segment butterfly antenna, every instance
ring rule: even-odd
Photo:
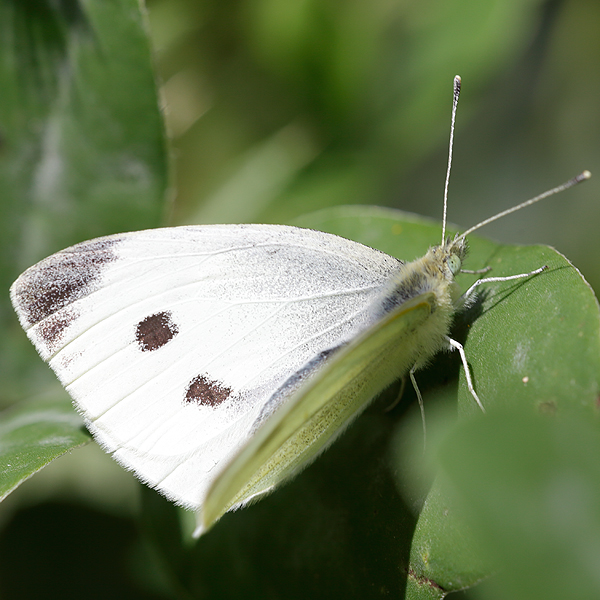
[[[537,202],[550,196],[563,191],[576,185],[590,178],[591,174],[587,169],[575,177],[562,184],[522,203],[499,213],[481,222],[464,232],[459,239],[463,239],[472,232],[488,224],[505,216]]]
[[[458,75],[454,77],[453,94],[453,99],[450,136],[447,171],[446,175],[444,191],[443,213],[442,234],[442,238],[441,245],[445,243],[446,228],[449,180],[451,169],[454,136],[457,107],[460,94],[461,86],[461,79]]]

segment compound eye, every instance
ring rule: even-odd
[[[449,268],[453,275],[455,275],[460,271],[462,264],[460,259],[457,255],[451,254],[446,261]]]

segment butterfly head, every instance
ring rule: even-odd
[[[465,238],[457,235],[453,238],[446,238],[443,244],[432,249],[433,254],[446,279],[451,280],[461,271],[462,265],[468,250],[467,243]]]

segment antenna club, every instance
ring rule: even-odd
[[[454,78],[454,94],[455,102],[457,102],[460,94],[461,86],[461,77],[457,74]]]
[[[561,186],[558,187],[566,189],[576,185],[591,178],[591,174],[589,170],[585,170],[582,172]]]

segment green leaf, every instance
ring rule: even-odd
[[[491,600],[510,598],[517,600],[561,600],[565,598],[592,599],[600,597],[600,468],[600,432],[597,421],[578,414],[563,418],[526,414],[513,407],[508,410],[462,423],[440,446],[439,457],[447,489],[457,496],[457,505],[465,522],[470,524],[478,544],[497,566],[500,573],[483,586],[480,597]]]
[[[160,225],[164,211],[168,164],[164,127],[159,105],[145,21],[137,0],[31,1],[8,0],[0,2],[0,212],[0,288],[6,291],[20,272],[39,260],[70,245],[97,236]],[[31,348],[25,347],[6,293],[0,295],[0,321],[7,330],[0,344],[0,362],[3,366],[4,392],[0,402],[6,405],[20,397],[35,396],[49,379],[48,369],[36,369],[40,364]]]
[[[146,28],[137,0],[94,0],[56,3],[45,0],[37,0],[32,4],[8,0],[0,4],[0,74],[3,151],[0,163],[4,233],[9,233],[19,249],[18,262],[24,266],[74,242],[127,229],[157,226],[163,211],[167,169],[164,130],[159,108]]]
[[[568,260],[553,249],[545,246],[504,246],[471,235],[465,268],[478,269],[488,266],[492,268],[487,277],[507,276],[528,272],[547,265],[547,270],[533,277],[505,282],[492,282],[481,286],[478,301],[457,318],[453,334],[464,344],[476,388],[485,406],[518,406],[525,411],[547,413],[579,412],[590,417],[596,415],[596,402],[600,389],[600,316],[598,302],[588,284]],[[423,254],[430,245],[439,243],[440,225],[413,215],[387,209],[351,207],[342,209],[328,209],[303,218],[301,224],[360,241],[402,259],[411,260]],[[459,404],[461,415],[479,411],[467,389],[464,374],[460,375]],[[477,276],[460,274],[457,280],[464,292]]]
[[[488,411],[511,406],[526,418],[534,414],[552,415],[556,420],[574,414],[587,421],[596,420],[600,372],[600,317],[596,298],[577,270],[563,257],[551,248],[503,246],[472,236],[467,267],[476,269],[489,265],[493,269],[487,276],[504,276],[527,272],[546,264],[549,270],[531,278],[509,282],[494,282],[481,287],[480,301],[458,319],[453,333],[464,345],[477,391]],[[475,584],[494,570],[487,555],[478,553],[478,543],[456,509],[455,502],[441,483],[437,481],[426,499],[413,538],[407,588],[407,598],[437,597],[440,592],[456,591]],[[423,253],[428,245],[439,243],[440,226],[414,216],[407,221],[397,213],[388,210],[351,208],[321,211],[303,219],[303,224],[350,237],[409,260]],[[448,377],[443,361],[436,361],[433,367],[416,375],[424,396],[428,421],[437,414],[428,403],[429,396],[435,396],[437,401],[458,402],[459,413],[463,418],[480,412],[468,390],[461,368],[457,390],[455,375]],[[425,468],[420,437],[414,430],[422,426],[417,422],[412,431],[404,424],[401,432],[417,440],[409,450],[397,447],[407,445],[404,440],[395,439],[399,488],[410,488],[409,497],[421,486]],[[459,276],[463,290],[471,283],[472,277]],[[446,419],[446,430],[452,427],[452,419]]]
[[[407,588],[407,598],[418,598],[420,594],[429,592],[434,594],[460,590],[471,586],[485,578],[494,571],[493,565],[474,538],[471,530],[457,512],[454,505],[446,490],[436,481],[428,495],[420,514],[413,538],[410,557],[411,573]]]
[[[88,443],[92,437],[84,428],[81,420],[67,399],[40,400],[24,402],[0,413],[0,501],[4,498],[24,481],[53,460],[70,450]]]

